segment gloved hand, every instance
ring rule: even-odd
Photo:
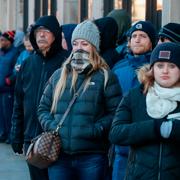
[[[14,152],[17,153],[22,154],[23,152],[23,144],[21,143],[12,143],[11,145]]]
[[[169,120],[170,121],[165,121],[161,124],[160,129],[161,136],[164,138],[169,138],[172,130],[173,124],[173,122]]]
[[[169,137],[171,133],[173,124],[172,121],[165,119],[156,119],[154,122],[154,126],[156,135],[161,139],[161,138],[165,138],[165,139],[169,138]]]

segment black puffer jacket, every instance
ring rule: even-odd
[[[178,120],[173,121],[173,127],[171,135],[168,139],[164,139],[160,137],[156,130],[157,121],[149,116],[146,111],[146,97],[142,91],[142,86],[130,91],[130,93],[125,97],[124,97],[121,103],[117,109],[115,117],[113,121],[110,133],[110,138],[111,142],[116,144],[123,145],[130,145],[130,152],[129,156],[128,163],[125,180],[180,180],[180,149],[179,145],[180,141],[180,121]],[[180,111],[180,106],[175,111],[170,113],[175,113]],[[158,121],[165,120],[167,119],[157,119]]]
[[[62,145],[63,151],[69,154],[82,153],[104,153],[107,151],[109,143],[108,142],[108,134],[111,124],[113,116],[115,112],[117,106],[120,101],[121,97],[121,92],[116,76],[109,71],[109,79],[106,87],[104,90],[104,76],[102,72],[98,71],[93,73],[88,89],[82,94],[78,97],[70,112],[64,122],[61,129],[59,131],[60,136],[62,140]],[[71,83],[71,75],[68,76],[67,83],[65,90],[61,98],[58,103],[56,113],[52,115],[50,113],[50,108],[51,108],[53,92],[54,90],[60,75],[60,71],[59,69],[52,77],[46,88],[41,100],[38,112],[40,122],[44,130],[54,130],[57,124],[60,120],[66,109],[73,95],[70,91]],[[86,75],[79,75],[77,83],[77,89],[83,81]]]
[[[46,83],[50,77],[54,72],[56,70],[61,66],[62,62],[66,59],[67,53],[66,51],[62,50],[61,43],[61,33],[58,21],[54,16],[46,16],[40,18],[35,25],[32,30],[30,35],[30,39],[33,46],[36,52],[36,53],[30,56],[22,65],[18,74],[17,79],[15,90],[15,98],[13,114],[12,118],[12,122],[11,137],[12,143],[16,143],[31,142],[29,141],[43,131],[42,130],[37,117],[37,108]],[[43,26],[51,30],[55,36],[55,40],[47,56],[45,57],[41,54],[38,48],[35,40],[34,33],[35,29],[40,26]]]

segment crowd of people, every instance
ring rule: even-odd
[[[32,139],[44,131],[55,130],[58,123],[66,111],[71,100],[81,86],[83,87],[58,133],[61,139],[62,149],[58,160],[46,169],[40,169],[28,163],[31,180],[57,180],[61,179],[68,180],[125,180],[156,180],[180,180],[180,160],[179,149],[180,135],[179,130],[180,120],[180,24],[171,22],[163,26],[158,33],[151,21],[139,21],[132,24],[130,16],[124,9],[117,9],[112,11],[105,17],[93,20],[85,20],[78,24],[68,24],[60,25],[56,17],[51,15],[41,17],[32,25],[28,28],[26,34],[20,31],[8,30],[0,34],[0,143],[10,143],[14,152],[25,155]]]

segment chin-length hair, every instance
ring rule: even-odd
[[[56,85],[53,97],[53,101],[51,109],[51,113],[55,113],[55,112],[57,108],[57,104],[61,97],[65,89],[68,75],[72,75],[72,79],[70,91],[74,90],[75,93],[75,88],[76,82],[78,78],[78,73],[72,68],[68,68],[68,65],[70,65],[71,59],[73,52],[72,52],[62,66],[61,73],[60,77]],[[104,75],[104,87],[105,89],[108,79],[108,73],[109,67],[105,61],[99,54],[94,46],[92,46],[92,49],[90,53],[90,62],[92,66],[92,70],[87,74],[87,78],[84,85],[83,92],[85,92],[89,85],[90,80],[91,80],[91,73],[100,70]]]
[[[137,76],[140,83],[143,84],[143,93],[146,94],[149,88],[153,86],[154,82],[154,75],[153,68],[149,65],[151,64],[146,64],[142,66],[137,70]]]

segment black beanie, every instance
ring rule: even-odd
[[[176,43],[170,42],[165,42],[167,43],[162,43],[156,46],[152,52],[150,59],[150,63],[151,67],[155,64],[153,63],[160,62],[167,62],[174,63],[180,70],[180,45]]]
[[[129,33],[131,39],[131,37],[133,32],[137,31],[139,30],[144,32],[147,33],[147,34],[151,41],[152,45],[152,47],[155,47],[156,42],[157,38],[157,36],[156,31],[153,25],[150,21],[139,21],[133,25],[130,29],[128,33]]]
[[[180,24],[176,23],[169,23],[167,24],[160,29],[159,36],[160,36],[170,39],[172,42],[176,42],[180,43]]]

